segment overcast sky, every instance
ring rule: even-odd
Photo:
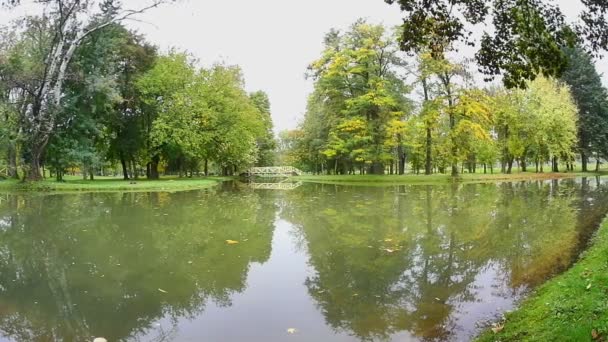
[[[320,56],[324,34],[332,28],[346,28],[358,18],[366,18],[371,22],[394,26],[401,24],[401,14],[397,6],[391,6],[380,0],[233,0],[229,1],[209,0],[183,0],[179,3],[152,10],[140,17],[143,22],[129,22],[129,26],[146,35],[148,40],[158,45],[165,51],[172,47],[188,51],[198,58],[204,66],[218,61],[241,66],[245,76],[247,91],[264,90],[269,94],[276,131],[295,128],[305,112],[307,95],[312,91],[312,82],[304,77],[307,65]],[[574,17],[579,11],[580,3],[576,0],[558,0],[565,13]],[[604,83],[608,85],[608,59],[597,62],[598,69],[605,74]],[[145,0],[122,0],[129,7]],[[8,16],[0,13],[0,24],[5,24]]]

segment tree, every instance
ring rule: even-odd
[[[443,58],[445,52],[455,47],[456,43],[475,45],[470,28],[492,20],[492,33],[484,32],[476,57],[477,63],[489,79],[502,73],[504,84],[508,87],[524,87],[526,80],[533,80],[539,73],[548,76],[560,76],[566,69],[568,58],[562,53],[562,48],[573,47],[580,37],[585,40],[590,50],[594,52],[608,48],[608,22],[606,16],[608,9],[608,2],[600,0],[583,0],[584,10],[581,16],[581,23],[574,28],[567,25],[563,13],[557,5],[547,0],[496,0],[492,1],[478,0],[440,0],[436,1],[416,0],[385,0],[388,4],[398,3],[405,14],[400,41],[402,49],[409,52],[418,52],[429,49],[435,58]]]
[[[601,78],[596,69],[592,60],[592,56],[585,52],[580,48],[567,49],[565,52],[569,62],[568,67],[562,76],[561,80],[568,84],[579,111],[578,130],[578,136],[579,142],[578,147],[581,158],[583,172],[588,171],[588,159],[593,156],[608,156],[608,92],[603,86],[601,82]]]
[[[256,166],[270,166],[274,165],[275,158],[274,158],[276,146],[273,130],[273,126],[271,114],[270,101],[268,95],[263,91],[256,91],[249,95],[253,103],[261,114],[262,123],[265,133],[256,140],[256,143],[258,151],[258,157],[256,162]]]
[[[93,33],[114,23],[123,21],[165,2],[165,0],[153,0],[147,5],[139,9],[129,9],[123,10],[118,2],[111,0],[105,0],[101,2],[93,0],[54,0],[50,1],[41,1],[47,8],[45,17],[31,21],[36,23],[40,29],[38,37],[31,40],[36,53],[31,59],[38,65],[42,67],[31,69],[34,73],[31,81],[26,88],[23,101],[25,106],[22,112],[20,121],[23,125],[29,162],[27,178],[31,180],[39,180],[42,176],[40,172],[41,161],[50,139],[55,131],[58,117],[63,107],[63,100],[65,92],[65,82],[68,77],[70,64],[78,47]],[[18,5],[20,1],[14,0],[8,0],[3,3],[13,6]]]
[[[323,109],[334,118],[326,139],[327,144],[324,154],[328,159],[334,160],[334,170],[342,173],[351,172],[355,163],[367,167],[370,173],[383,174],[386,163],[393,159],[390,147],[395,145],[386,143],[387,137],[392,138],[387,131],[392,124],[404,118],[409,109],[409,101],[403,96],[408,90],[396,68],[404,63],[400,57],[396,47],[382,26],[372,25],[360,20],[351,26],[350,30],[343,34],[333,29],[326,37],[324,55],[309,67],[312,76],[316,82],[316,97],[311,98],[321,101]]]

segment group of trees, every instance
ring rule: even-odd
[[[476,172],[478,167],[483,167],[484,172],[493,172],[495,166],[500,165],[502,172],[510,173],[515,163],[525,172],[532,163],[536,172],[543,172],[547,162],[553,171],[559,171],[561,161],[568,170],[573,169],[577,154],[581,156],[584,171],[589,157],[604,158],[608,152],[608,95],[594,66],[591,55],[580,47],[564,48],[567,64],[560,77],[536,75],[530,80],[522,80],[521,87],[509,88],[496,85],[480,88],[468,61],[456,62],[430,48],[422,48],[411,56],[400,53],[397,41],[381,26],[358,21],[343,33],[333,30],[326,36],[323,57],[311,64],[310,70],[315,82],[315,90],[309,99],[305,118],[298,129],[280,134],[281,149],[286,151],[288,161],[306,170],[317,173],[404,173],[407,159],[413,172],[430,174],[434,172],[457,174],[465,171]],[[404,34],[401,27],[395,34]]]
[[[200,68],[194,59],[184,52],[171,51],[164,54],[138,34],[127,29],[123,24],[123,20],[168,1],[156,0],[141,9],[123,9],[118,1],[53,0],[43,2],[43,15],[25,17],[0,32],[0,144],[3,156],[0,167],[6,166],[8,176],[17,178],[21,172],[26,179],[40,180],[46,167],[60,180],[66,171],[77,168],[85,175],[103,174],[105,169],[122,170],[125,180],[145,173],[149,179],[159,178],[159,169],[180,174],[199,172],[209,173],[209,167],[225,174],[232,174],[242,166],[272,164],[274,144],[268,95],[261,91],[249,94],[245,91],[242,73],[238,67],[216,64],[209,68]],[[2,3],[10,7],[18,5],[18,0]]]

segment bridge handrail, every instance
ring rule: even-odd
[[[247,170],[247,173],[251,175],[294,175],[292,174],[300,175],[304,172],[292,166],[273,166],[271,167],[253,167]]]

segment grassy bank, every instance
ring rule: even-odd
[[[582,176],[592,177],[601,174],[591,173],[527,173],[523,173],[503,174],[463,174],[456,177],[442,174],[426,175],[326,175],[317,175],[319,176],[308,175],[292,177],[292,179],[308,182],[327,183],[372,184],[438,184],[454,182],[454,181],[471,183],[476,182],[508,181],[558,179]]]
[[[23,182],[15,180],[4,180],[0,181],[0,191],[26,191],[41,192],[45,191],[60,192],[69,192],[86,191],[88,192],[101,191],[180,191],[206,188],[214,186],[231,178],[223,177],[187,178],[163,178],[154,181],[143,179],[138,180],[126,181],[121,178],[107,177],[100,177],[94,180],[84,180],[78,177],[73,177],[67,176],[64,182],[59,182],[49,179],[38,182]]]
[[[488,331],[481,335],[477,340],[482,342],[507,341],[608,341],[608,219],[605,219],[593,241],[593,245],[569,271],[554,278],[538,288],[531,297],[523,302],[518,310],[506,315],[506,321],[496,328],[500,332]]]

